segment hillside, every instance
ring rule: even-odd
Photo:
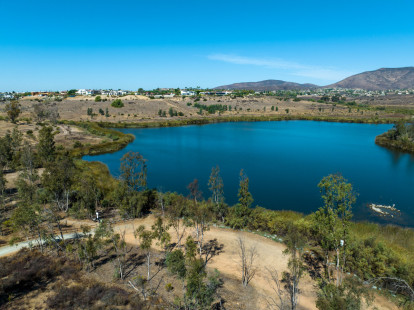
[[[354,89],[377,90],[402,89],[414,88],[414,67],[405,67],[401,68],[383,68],[376,70],[363,72],[349,77],[336,83],[325,86],[323,88],[349,88]],[[286,90],[309,89],[320,87],[316,85],[308,83],[303,84],[278,80],[263,80],[265,81],[253,82],[245,82],[237,83],[215,87],[215,89],[246,90],[263,91]]]
[[[301,84],[292,82],[288,82],[280,80],[263,80],[265,81],[253,82],[245,82],[237,83],[226,85],[219,86],[214,89],[223,89],[240,90],[242,89],[247,90],[264,91],[287,90],[304,89],[315,88],[319,87],[316,85],[307,83],[305,84]]]
[[[402,68],[382,68],[377,70],[365,72],[351,76],[337,83],[325,86],[331,88],[357,88],[369,90],[378,90],[397,89],[414,88],[414,67],[404,67]]]

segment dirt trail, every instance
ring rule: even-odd
[[[216,269],[222,274],[235,279],[241,279],[240,271],[237,238],[241,235],[244,239],[247,247],[254,245],[258,253],[257,264],[257,272],[250,285],[254,287],[259,296],[257,296],[257,309],[267,309],[266,302],[264,296],[270,296],[273,292],[268,280],[268,273],[266,268],[276,268],[280,274],[287,269],[288,257],[282,253],[286,248],[283,244],[275,242],[267,238],[251,233],[237,231],[229,229],[224,229],[215,227],[211,227],[205,234],[205,241],[217,239],[218,243],[223,245],[222,252],[210,260],[207,268]],[[299,299],[299,309],[307,310],[316,309],[316,284],[307,274],[301,282],[301,287],[302,293]],[[138,243],[133,234],[134,229],[138,228],[139,225],[144,225],[148,230],[154,222],[155,216],[150,216],[143,219],[139,219],[123,224],[116,225],[115,230],[120,232],[125,230],[126,242],[137,245]],[[376,309],[391,310],[399,308],[381,296],[377,296],[375,302]],[[173,242],[176,241],[175,234],[172,230],[170,232]],[[187,229],[187,233],[191,233],[191,229]],[[244,288],[240,282],[240,289]]]
[[[251,246],[255,246],[257,251],[258,257],[256,261],[257,271],[255,276],[249,285],[255,289],[255,309],[268,309],[267,306],[265,296],[271,296],[273,293],[271,285],[268,280],[268,275],[267,268],[275,268],[280,274],[287,269],[288,257],[282,253],[286,247],[282,244],[252,233],[238,231],[214,227],[205,233],[205,242],[216,239],[222,249],[219,254],[213,257],[208,264],[208,268],[212,270],[217,269],[222,275],[235,280],[233,284],[239,282],[241,277],[239,263],[239,258],[237,240],[240,235],[243,238],[247,248]],[[301,281],[300,288],[302,292],[299,298],[299,305],[298,309],[307,310],[317,309],[315,305],[316,299],[316,284],[307,274]],[[152,215],[145,218],[116,224],[113,229],[117,232],[121,232],[125,231],[125,236],[127,243],[138,246],[139,242],[135,239],[133,231],[143,224],[149,230],[156,219]],[[374,306],[379,310],[393,310],[398,308],[384,297],[380,296],[376,296]],[[67,218],[66,222],[74,228],[79,228],[83,225],[94,226],[97,224],[89,220],[81,221]],[[17,247],[3,247],[0,256],[9,254],[18,250],[21,246]],[[175,232],[171,230],[172,243],[176,241]],[[235,289],[245,290],[240,282],[240,286],[233,287],[231,291]],[[193,233],[193,230],[187,228],[186,235]],[[246,309],[246,305],[241,305],[239,309]]]

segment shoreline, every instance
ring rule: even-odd
[[[381,118],[376,119],[370,118],[355,118],[322,116],[287,116],[289,115],[263,116],[229,116],[205,118],[194,118],[174,120],[158,121],[149,121],[125,123],[99,122],[71,121],[63,120],[58,123],[73,125],[80,127],[95,135],[111,137],[113,141],[89,146],[85,146],[73,149],[70,154],[78,158],[87,155],[99,155],[107,153],[113,153],[122,149],[130,143],[134,141],[135,137],[130,134],[125,134],[115,129],[118,128],[151,128],[176,127],[194,125],[204,125],[217,123],[246,122],[293,121],[311,121],[330,122],[347,123],[370,124],[392,124],[399,118],[391,118],[387,119]]]
[[[402,152],[408,154],[414,155],[414,143],[404,143],[398,140],[395,140],[391,139],[387,136],[388,132],[388,131],[384,133],[379,135],[375,138],[375,143],[380,146],[395,151]]]

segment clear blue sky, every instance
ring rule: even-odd
[[[273,0],[237,1],[138,1],[102,1],[86,0],[82,1],[0,0],[0,91],[17,90],[58,90],[76,88],[150,89],[160,87],[179,87],[192,86],[211,87],[236,82],[275,79],[324,85],[334,82],[353,74],[382,67],[414,66],[414,0],[374,1],[369,0],[327,1],[277,1]]]

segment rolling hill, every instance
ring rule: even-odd
[[[378,90],[397,89],[414,88],[414,67],[404,67],[402,68],[383,68],[373,71],[369,71],[354,75],[347,78],[337,83],[325,86],[331,88],[357,88],[369,90]]]
[[[215,87],[215,89],[222,89],[239,90],[243,89],[247,90],[264,91],[285,90],[304,89],[314,88],[318,88],[319,86],[312,84],[301,84],[292,82],[288,82],[280,80],[263,80],[265,81],[253,82],[247,82],[237,83]]]

